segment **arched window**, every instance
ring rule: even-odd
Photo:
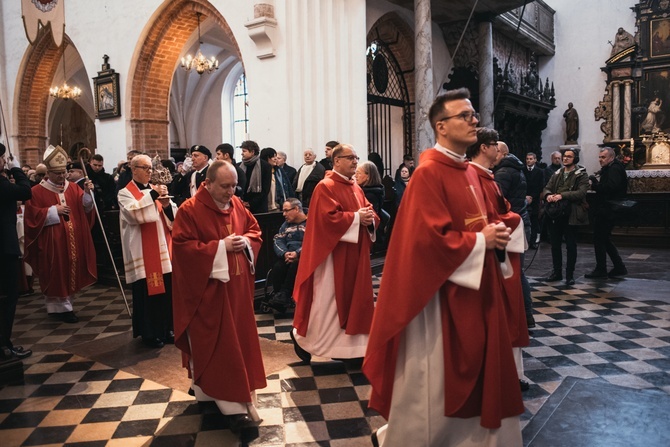
[[[237,82],[233,96],[233,105],[234,147],[239,148],[242,142],[247,139],[249,119],[248,118],[248,96],[246,78],[245,74],[242,73]]]

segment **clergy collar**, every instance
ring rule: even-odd
[[[461,155],[443,146],[438,143],[435,144],[435,149],[451,158],[456,161],[459,162],[464,162],[466,161],[466,157],[465,155]]]
[[[349,178],[342,174],[334,170],[332,172],[338,175],[347,181],[351,183],[355,183],[354,182],[353,176],[352,178]]]
[[[136,180],[133,179],[132,181],[137,185],[140,190],[145,189],[146,189],[150,188],[149,184],[146,184],[146,185],[136,181]]]
[[[226,210],[230,208],[231,206],[230,202],[224,204],[216,200],[212,197],[213,202],[214,202],[218,209],[222,210]]]
[[[481,169],[486,172],[490,174],[492,174],[492,171],[489,169],[473,161],[470,161],[470,164],[475,166],[480,169]]]

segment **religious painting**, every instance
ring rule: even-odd
[[[650,30],[649,34],[650,38],[650,55],[652,58],[666,56],[670,55],[670,18],[660,18],[662,19],[651,20],[650,25]]]
[[[670,69],[658,69],[646,71],[642,82],[640,96],[640,103],[647,107],[647,113],[643,115],[640,124],[640,134],[652,134],[662,131],[667,133],[670,132],[670,91],[667,87],[670,83]]]
[[[121,116],[119,86],[119,73],[111,73],[94,78],[94,92],[96,116],[99,119],[103,119]]]

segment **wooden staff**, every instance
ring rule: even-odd
[[[94,207],[100,226],[103,237],[110,257],[122,296],[129,316],[132,317],[128,302],[120,278],[112,253],[104,228],[98,207],[97,206],[94,195],[93,190],[89,190],[90,193],[93,200]],[[81,154],[79,159],[83,169],[85,176],[86,181],[90,180],[87,174],[87,171]]]

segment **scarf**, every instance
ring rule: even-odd
[[[262,192],[261,175],[261,166],[259,155],[254,155],[251,159],[241,162],[240,168],[247,174],[247,168],[252,169],[252,172],[250,178],[248,177],[247,189],[246,192],[257,193]]]

